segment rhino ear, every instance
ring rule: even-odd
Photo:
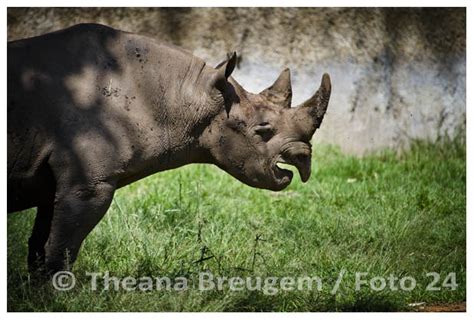
[[[211,78],[211,85],[216,88],[223,91],[227,82],[227,78],[230,76],[234,69],[236,64],[237,58],[236,52],[233,52],[229,59],[224,61],[220,63],[215,67],[215,71],[213,74]]]
[[[285,108],[291,108],[292,91],[291,84],[291,79],[290,70],[286,67],[281,73],[273,85],[259,93],[264,96],[264,97],[272,102]]]

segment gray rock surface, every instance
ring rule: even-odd
[[[8,8],[8,39],[12,40],[38,35],[83,22],[96,22],[124,30],[153,36],[185,48],[214,65],[224,58],[227,52],[236,50],[240,57],[238,68],[233,74],[234,78],[250,91],[258,92],[271,84],[285,66],[292,70],[294,105],[306,100],[317,86],[323,72],[330,73],[333,84],[333,91],[327,115],[317,137],[318,142],[337,144],[346,152],[358,154],[387,147],[398,148],[405,146],[414,139],[434,140],[445,135],[451,136],[465,131],[466,17],[464,8],[419,9],[387,8],[356,9],[348,8],[131,8]]]

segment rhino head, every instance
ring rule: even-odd
[[[292,90],[289,69],[283,70],[273,85],[258,94],[249,93],[239,85],[230,75],[235,66],[236,58],[235,53],[231,58],[216,67],[211,81],[214,87],[218,88],[215,100],[222,105],[221,111],[213,120],[203,133],[202,143],[208,151],[213,163],[247,185],[254,187],[278,191],[283,189],[289,185],[293,176],[292,171],[281,168],[279,164],[283,163],[295,166],[298,170],[302,181],[306,182],[309,178],[311,173],[311,139],[316,129],[320,127],[328,105],[331,91],[331,82],[328,74],[323,75],[320,87],[312,97],[297,107],[291,108]]]

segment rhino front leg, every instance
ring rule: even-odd
[[[48,239],[50,233],[52,217],[53,217],[54,203],[53,205],[54,200],[52,198],[49,203],[38,206],[36,217],[32,232],[28,242],[29,247],[28,258],[28,268],[30,273],[35,273],[42,270],[44,266],[45,260],[45,245]]]
[[[83,184],[61,189],[57,192],[54,206],[54,210],[50,234],[45,247],[46,261],[46,270],[51,275],[58,271],[70,268],[76,259],[79,250],[82,243],[85,238],[101,219],[109,207],[116,187],[114,183],[102,182],[90,184]]]

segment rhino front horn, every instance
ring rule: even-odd
[[[296,111],[298,115],[298,119],[303,122],[305,122],[306,131],[312,135],[315,130],[319,128],[321,124],[327,109],[331,93],[331,84],[330,77],[326,72],[322,78],[321,84],[319,88],[313,96],[298,107]]]

